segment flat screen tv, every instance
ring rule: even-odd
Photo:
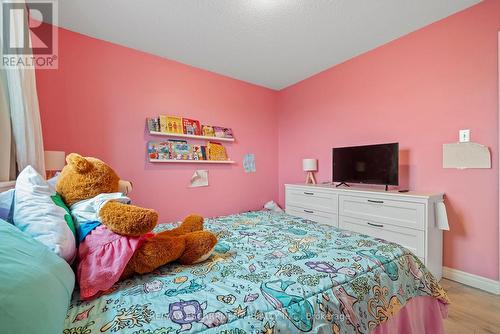
[[[398,171],[399,161],[399,143],[382,144],[350,147],[333,148],[333,182],[348,183],[358,183],[384,185],[398,185],[399,181]]]

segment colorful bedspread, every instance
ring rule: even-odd
[[[247,333],[367,333],[396,314],[412,298],[418,296],[431,296],[447,303],[446,293],[418,259],[403,247],[393,243],[315,223],[295,217],[267,212],[250,212],[207,220],[205,226],[218,234],[219,242],[212,257],[204,263],[191,266],[167,265],[150,274],[131,278],[116,284],[108,294],[92,301],[80,302],[76,291],[66,319],[64,334],[121,333],[139,334],[200,333],[242,334]],[[158,229],[166,229],[169,225],[162,225]]]

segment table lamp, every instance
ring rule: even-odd
[[[303,159],[302,163],[303,165],[303,171],[307,172],[305,184],[316,184],[316,181],[314,176],[314,172],[317,171],[317,159]]]
[[[61,151],[45,151],[44,154],[45,163],[46,177],[48,179],[54,177],[56,173],[62,170],[65,165],[65,152]]]

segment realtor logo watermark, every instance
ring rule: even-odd
[[[14,0],[4,0],[2,3],[2,23],[1,27],[2,45],[2,55],[1,66],[4,68],[23,68],[54,69],[58,69],[58,30],[57,26],[58,10],[56,0],[28,0],[24,1]]]

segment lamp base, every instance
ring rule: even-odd
[[[308,171],[306,177],[305,184],[315,184],[317,183],[313,172],[312,171]]]

